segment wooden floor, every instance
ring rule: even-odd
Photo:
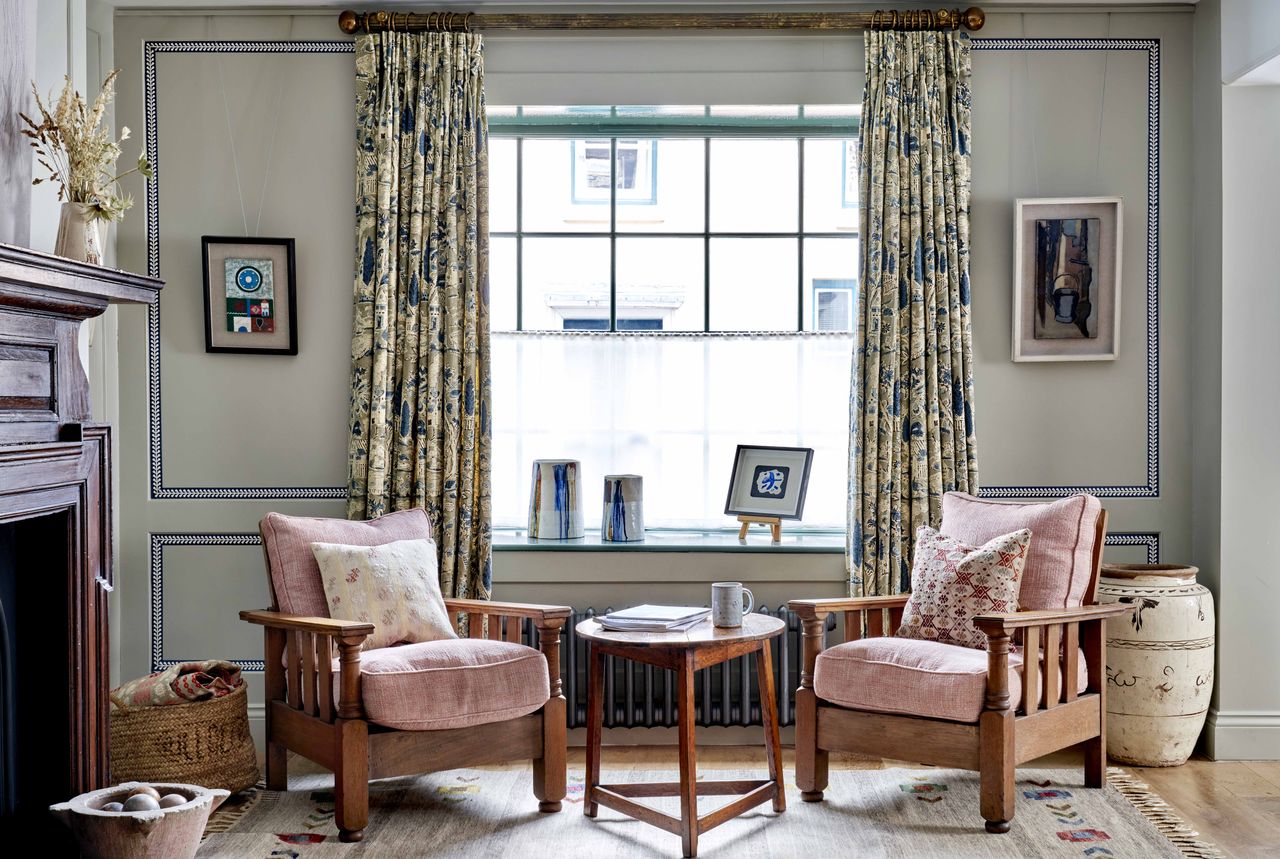
[[[1125,768],[1147,784],[1208,840],[1236,859],[1275,859],[1280,856],[1280,762],[1215,762],[1196,757],[1183,766],[1171,768]],[[603,752],[603,766],[671,768],[676,764],[676,749],[671,746],[606,746]],[[698,749],[699,769],[732,769],[766,765],[762,746],[701,745]],[[832,753],[830,763],[831,769],[878,769],[888,766],[912,766],[911,762],[884,760]],[[1068,750],[1030,763],[1027,767],[1063,767],[1080,765],[1079,755]],[[571,746],[568,757],[569,767],[584,767],[584,748]],[[314,764],[291,756],[290,768],[298,772],[317,771]],[[784,763],[790,777],[794,767],[794,751],[784,746]]]

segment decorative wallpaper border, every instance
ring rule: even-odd
[[[1101,50],[1146,51],[1148,60],[1147,259],[1146,319],[1147,323],[1147,380],[1146,485],[1026,485],[981,487],[978,495],[989,498],[1059,498],[1084,491],[1104,498],[1154,498],[1160,496],[1160,382],[1159,279],[1161,62],[1159,39],[1089,38],[972,38],[975,51],[1097,51]],[[148,275],[160,276],[159,225],[159,185],[161,170],[158,136],[156,57],[161,53],[354,53],[354,42],[344,40],[268,41],[144,41],[144,92],[147,153],[155,173],[147,183],[146,202]],[[346,486],[278,487],[179,487],[166,485],[164,477],[161,395],[160,300],[148,307],[147,318],[149,490],[151,499],[244,500],[325,500],[346,498]]]
[[[160,239],[159,189],[161,162],[158,141],[158,121],[156,60],[159,53],[297,53],[354,54],[354,42],[345,40],[269,41],[198,40],[194,41],[144,41],[144,95],[146,152],[155,172],[146,184],[147,267],[149,276],[160,277]],[[148,460],[150,497],[154,499],[241,500],[313,500],[346,499],[347,486],[293,487],[178,487],[166,485],[164,475],[162,410],[161,405],[161,335],[160,299],[147,309],[148,417]]]
[[[176,664],[197,659],[220,658],[215,654],[192,655],[187,658],[175,658],[164,653],[164,551],[166,547],[261,546],[261,535],[255,532],[221,533],[204,533],[186,532],[156,533],[150,535],[150,638],[151,672],[160,671]],[[1159,563],[1161,538],[1159,532],[1113,532],[1106,535],[1105,546],[1146,546],[1147,563]],[[244,671],[259,672],[264,670],[264,659],[230,660]]]
[[[230,546],[261,546],[261,536],[257,533],[194,533],[190,532],[158,533],[149,533],[150,545],[149,561],[150,603],[150,648],[152,672],[160,671],[177,664],[200,659],[223,658],[217,654],[201,654],[178,658],[167,656],[164,652],[164,580],[165,548],[170,546],[187,547]],[[243,670],[260,672],[264,670],[264,659],[228,660]]]
[[[982,486],[977,494],[987,498],[1057,498],[1079,493],[1088,493],[1104,498],[1155,498],[1160,496],[1160,394],[1159,265],[1161,103],[1161,42],[1155,38],[1035,38],[1031,37],[989,38],[975,37],[971,39],[972,50],[980,51],[1142,51],[1147,53],[1147,203],[1146,266],[1147,377],[1146,485],[1064,485]]]
[[[1161,536],[1159,532],[1111,532],[1106,535],[1104,546],[1146,546],[1146,559],[1145,563],[1154,564],[1160,563],[1161,553]]]

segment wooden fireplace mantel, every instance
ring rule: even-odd
[[[164,283],[157,279],[87,264],[7,244],[0,244],[0,445],[65,440],[68,426],[80,424],[90,419],[90,402],[87,378],[78,354],[78,330],[80,323],[104,312],[109,303],[154,303]]]
[[[54,802],[108,783],[108,704],[109,662],[106,595],[112,587],[111,427],[91,422],[89,387],[78,349],[78,329],[83,321],[99,315],[112,303],[155,303],[163,283],[157,279],[95,266],[0,243],[0,526],[19,525],[52,514],[66,517],[66,546],[48,552],[48,558],[66,558],[66,570],[44,569],[44,562],[24,569],[24,576],[37,572],[67,583],[66,618],[48,618],[48,636],[66,635],[50,653],[65,653],[70,687],[64,707],[68,736],[46,737],[42,741],[70,744],[69,771]],[[44,701],[42,707],[57,707],[57,702]]]

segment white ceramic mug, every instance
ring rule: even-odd
[[[711,614],[714,626],[724,628],[736,628],[741,626],[744,614],[750,613],[754,603],[753,593],[738,582],[720,582],[712,584]]]

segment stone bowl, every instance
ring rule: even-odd
[[[192,859],[195,855],[209,817],[230,794],[227,790],[206,788],[191,784],[126,782],[122,784],[82,794],[66,802],[50,806],[50,811],[70,829],[77,840],[85,859]],[[187,797],[187,802],[169,808],[131,812],[102,811],[102,806],[113,801],[123,803],[132,790],[148,783],[163,795],[173,793]]]

